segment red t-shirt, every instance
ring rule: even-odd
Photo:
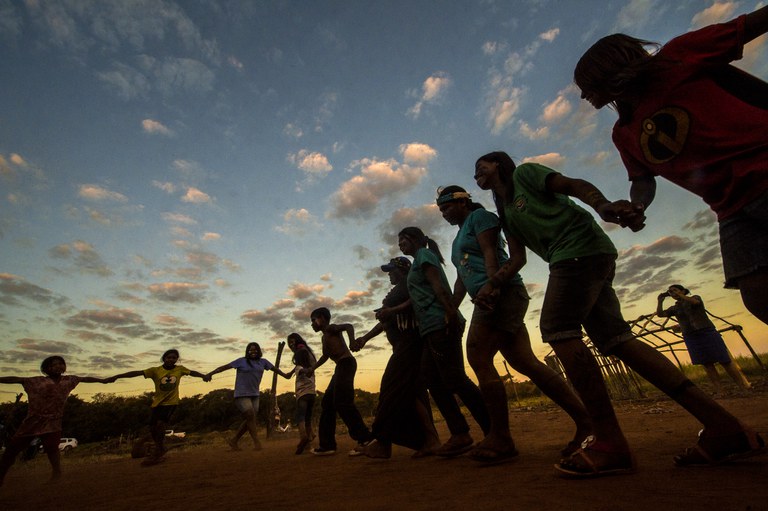
[[[725,219],[768,190],[768,84],[727,64],[742,57],[744,38],[744,15],[727,23],[712,25],[672,39],[657,54],[676,63],[654,75],[640,104],[629,120],[620,119],[613,128],[613,140],[620,153],[631,180],[651,176],[661,176],[698,195],[716,212],[719,220]]]

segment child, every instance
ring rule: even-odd
[[[321,403],[322,408],[319,426],[319,446],[311,451],[315,455],[330,455],[336,453],[336,441],[335,436],[337,411],[345,424],[352,439],[358,442],[358,448],[349,452],[351,456],[362,455],[364,447],[372,438],[370,433],[354,403],[354,379],[357,367],[357,363],[344,340],[342,334],[346,332],[350,343],[355,339],[353,326],[349,324],[330,324],[331,314],[327,308],[323,307],[314,310],[310,315],[313,331],[322,332],[322,356],[307,369],[301,370],[306,376],[312,376],[317,368],[323,365],[329,358],[337,364]]]
[[[244,356],[217,368],[205,375],[206,381],[210,381],[213,375],[232,368],[236,369],[234,396],[235,405],[241,413],[244,419],[233,438],[227,442],[233,451],[240,451],[238,444],[240,438],[248,431],[254,445],[253,450],[261,450],[262,446],[257,436],[257,416],[259,408],[260,384],[265,370],[272,370],[285,377],[290,377],[281,371],[266,359],[262,358],[262,351],[258,343],[252,342],[247,344]]]
[[[129,378],[141,376],[148,379],[152,379],[155,385],[155,390],[151,407],[150,430],[151,437],[155,444],[150,457],[143,461],[141,465],[148,466],[155,465],[163,461],[165,452],[164,443],[165,431],[172,415],[180,401],[179,392],[179,383],[182,376],[189,375],[200,378],[206,381],[210,381],[209,377],[199,372],[190,370],[183,366],[176,365],[180,357],[177,349],[169,349],[161,357],[163,365],[142,370],[132,371],[113,376],[110,380],[113,381],[122,378]],[[145,444],[144,439],[140,443]]]
[[[62,431],[62,422],[66,400],[72,390],[80,383],[100,383],[104,384],[113,382],[115,378],[104,378],[69,376],[62,375],[66,370],[66,361],[60,356],[51,356],[43,360],[39,369],[46,376],[26,377],[18,377],[12,376],[0,377],[0,384],[21,384],[28,395],[29,402],[28,413],[7,446],[0,460],[0,486],[18,454],[24,450],[35,437],[39,436],[52,468],[52,480],[58,480],[61,476],[59,445]]]
[[[731,356],[721,335],[709,318],[702,299],[699,295],[688,296],[691,291],[679,284],[669,286],[668,291],[658,295],[657,310],[656,314],[661,317],[675,317],[682,331],[683,339],[690,356],[692,364],[703,365],[707,375],[712,383],[715,393],[719,393],[721,389],[719,376],[715,364],[719,363],[737,385],[744,389],[750,389],[751,385],[744,375],[736,361]],[[662,308],[666,297],[672,297],[677,303],[666,309]]]
[[[584,98],[596,108],[612,105],[620,116],[613,129],[613,141],[619,151],[631,181],[630,196],[634,209],[631,214],[622,216],[621,223],[637,231],[643,227],[644,213],[655,197],[655,176],[661,176],[702,197],[718,216],[726,288],[739,288],[746,309],[768,325],[768,201],[768,84],[732,66],[728,62],[740,59],[745,45],[768,30],[768,5],[726,23],[713,25],[673,38],[653,56],[644,47],[654,43],[615,33],[598,41],[582,56],[574,71],[574,79]]]
[[[295,367],[288,375],[296,374],[295,391],[295,397],[297,401],[295,419],[300,435],[300,440],[296,448],[295,454],[300,456],[315,437],[312,427],[312,414],[316,396],[316,386],[314,374],[308,374],[300,370],[310,368],[317,361],[315,355],[304,339],[297,333],[290,333],[287,338],[288,347],[292,350]]]
[[[708,465],[755,455],[764,451],[764,443],[761,437],[718,404],[692,383],[662,354],[636,338],[622,315],[618,299],[612,286],[617,250],[590,213],[574,203],[569,196],[575,197],[592,207],[603,220],[617,223],[627,204],[609,202],[595,186],[584,180],[568,178],[542,165],[528,162],[517,167],[505,152],[494,152],[480,157],[476,162],[474,178],[481,189],[491,190],[509,243],[510,258],[477,293],[475,303],[492,302],[491,294],[515,275],[526,262],[525,246],[549,263],[550,273],[540,319],[541,338],[550,345],[561,362],[568,378],[581,398],[593,421],[594,434],[587,438],[579,449],[556,465],[559,475],[581,478],[634,472],[634,459],[621,429],[595,358],[582,340],[582,326],[592,342],[603,354],[615,356],[649,382],[664,392],[705,425],[696,445],[674,458],[678,466]]]

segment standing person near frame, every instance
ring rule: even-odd
[[[675,317],[681,329],[684,342],[693,364],[703,366],[713,386],[715,394],[721,392],[720,379],[715,364],[719,363],[735,383],[743,389],[750,389],[751,385],[744,375],[737,362],[733,360],[722,337],[708,316],[702,298],[697,295],[689,296],[691,291],[679,284],[674,284],[669,287],[667,292],[659,294],[656,314],[661,317]],[[663,303],[666,297],[672,297],[676,302],[670,307],[664,310]]]

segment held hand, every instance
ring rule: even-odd
[[[618,224],[622,227],[629,227],[633,232],[637,232],[645,227],[644,205],[637,203],[633,203],[626,200],[620,200],[618,201],[605,203],[598,207],[596,211],[604,221]]]
[[[350,347],[351,351],[356,352],[363,348],[366,342],[363,338],[356,338],[350,343]]]
[[[205,374],[202,379],[204,382],[208,382],[212,381],[212,376],[209,372],[208,374]]]

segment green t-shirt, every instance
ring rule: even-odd
[[[504,213],[508,229],[507,235],[514,237],[550,264],[573,258],[602,254],[618,255],[614,245],[589,212],[577,205],[566,195],[551,192],[546,190],[546,178],[557,171],[536,163],[526,163],[517,167],[513,174],[514,200],[505,204]]]
[[[451,259],[461,280],[470,296],[474,298],[481,287],[487,282],[488,278],[485,266],[485,260],[477,236],[482,232],[493,229],[498,229],[499,221],[497,216],[491,212],[484,209],[477,209],[470,213],[460,228],[453,242]],[[497,255],[500,266],[508,259],[501,236],[498,236]],[[522,284],[522,278],[517,273],[511,283],[516,284]]]
[[[420,248],[415,255],[413,263],[407,277],[407,288],[413,304],[413,309],[419,324],[419,332],[422,336],[426,334],[446,327],[445,314],[445,309],[436,296],[425,274],[424,266],[433,266],[439,270],[442,285],[451,295],[451,289],[438,257],[434,252],[426,248]],[[459,321],[464,321],[459,311]]]
[[[166,369],[162,366],[149,368],[144,370],[144,377],[152,379],[155,385],[155,390],[151,407],[163,406],[178,405],[180,401],[179,392],[179,382],[182,376],[189,375],[191,371],[183,366],[176,365],[171,369]]]

